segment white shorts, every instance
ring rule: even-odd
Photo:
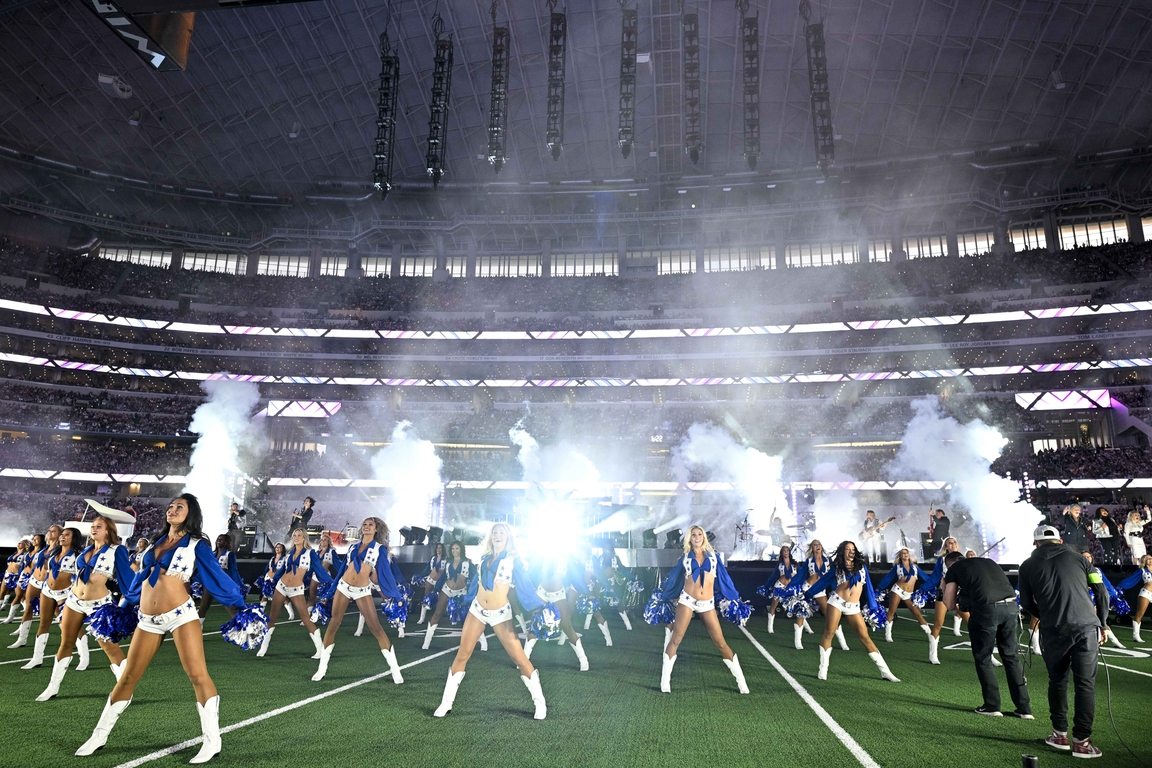
[[[911,600],[913,594],[897,586],[893,586],[891,589],[892,593],[897,595],[903,600]]]
[[[46,586],[42,589],[42,596],[50,599],[58,603],[63,603],[71,593],[70,587],[66,587],[58,590],[50,588]]]
[[[833,593],[828,596],[828,602],[829,606],[834,607],[839,610],[842,614],[847,616],[860,614],[861,610],[859,602],[849,602],[845,600],[838,594]]]
[[[347,597],[353,602],[364,596],[371,597],[373,589],[371,585],[362,587],[350,585],[346,581],[342,580],[338,583],[337,591]]]
[[[447,598],[451,598],[463,596],[467,593],[467,588],[455,589],[445,586],[441,590]]]
[[[30,578],[29,585],[29,589],[33,588],[39,590],[43,590],[44,585],[44,581],[38,579],[34,578]]]
[[[282,580],[275,585],[275,591],[287,598],[291,598],[297,596],[303,596],[306,587],[302,586],[289,587],[284,585]]]
[[[69,594],[66,601],[65,605],[75,612],[85,616],[89,616],[99,607],[113,602],[111,595],[106,595],[101,598],[93,600],[82,600],[78,598],[73,594]]]
[[[820,598],[827,598],[828,594],[826,590],[824,590],[814,595],[810,600],[816,600]]]
[[[162,614],[152,615],[141,613],[139,615],[138,629],[154,634],[163,635],[183,625],[199,621],[199,617],[194,603],[190,597],[181,605],[174,609]]]
[[[494,627],[512,619],[512,610],[510,604],[505,604],[502,608],[490,610],[482,608],[478,602],[474,600],[469,609],[469,613],[474,616],[486,625]]]
[[[1152,591],[1147,590],[1142,588],[1139,593],[1139,597],[1142,597],[1152,602]]]
[[[536,593],[539,598],[545,602],[550,602],[554,603],[560,600],[565,600],[567,597],[567,590],[563,588],[555,591],[548,591],[539,586],[536,589]]]
[[[424,579],[426,584],[432,587],[435,587],[437,580],[429,576]]]
[[[690,597],[686,592],[682,592],[678,600],[678,604],[691,608],[694,613],[703,613],[709,611],[714,610],[715,606],[715,598],[704,601]]]

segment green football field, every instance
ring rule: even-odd
[[[658,691],[663,630],[633,619],[634,631],[627,632],[614,614],[609,620],[616,645],[607,649],[595,626],[583,635],[592,670],[581,674],[571,648],[541,643],[534,654],[549,707],[546,721],[532,721],[530,696],[497,641],[472,658],[453,711],[443,720],[432,718],[458,638],[437,638],[427,652],[413,620],[408,637],[396,641],[406,682],[395,686],[371,635],[354,639],[355,615],[344,621],[326,680],[313,684],[312,645],[298,623],[282,622],[266,659],[226,644],[217,634],[206,636],[207,663],[220,693],[224,751],[213,763],[249,766],[503,766],[794,765],[799,763],[880,766],[1019,766],[1022,753],[1039,754],[1041,766],[1068,765],[1073,759],[1042,744],[1049,730],[1045,669],[1038,657],[1027,670],[1036,721],[978,716],[979,692],[966,637],[942,636],[940,667],[927,664],[926,639],[913,622],[898,620],[893,645],[873,634],[900,684],[883,682],[856,639],[849,634],[850,652],[833,651],[829,681],[816,680],[816,635],[805,635],[806,651],[792,649],[791,623],[779,618],[777,635],[768,635],[763,615],[753,615],[748,633],[724,622],[725,636],[740,658],[752,694],[742,697],[698,621],[692,626],[681,649],[669,696]],[[185,742],[200,736],[194,698],[171,642],[165,642],[104,749],[82,762],[72,752],[88,737],[114,681],[102,653],[94,648],[90,670],[69,672],[60,695],[46,704],[33,701],[48,682],[51,661],[32,671],[18,669],[31,651],[1,647],[0,762],[5,766],[167,766],[184,764],[197,750]],[[1146,727],[1152,696],[1152,646],[1134,647],[1124,627],[1120,630],[1128,651],[1105,651],[1110,666],[1112,710],[1119,732],[1146,764],[1152,764],[1152,736]],[[1141,764],[1122,748],[1109,721],[1104,669],[1099,670],[1095,742],[1105,753],[1098,765],[1137,766]],[[213,608],[208,630],[226,619],[223,609]],[[1011,709],[1005,684],[1003,707]],[[58,644],[54,627],[49,652]]]

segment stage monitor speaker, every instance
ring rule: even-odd
[[[641,535],[643,548],[653,549],[659,547],[658,537],[654,530],[655,529],[645,529]]]
[[[426,529],[419,527],[411,527],[405,526],[400,529],[400,533],[402,537],[402,542],[404,546],[418,546],[423,545],[428,534]]]
[[[430,526],[428,530],[428,545],[434,547],[437,543],[441,543],[443,539],[444,531],[442,528],[434,526]]]
[[[310,540],[314,541],[318,540],[324,529],[323,525],[306,525],[305,528]]]
[[[931,559],[935,557],[936,552],[929,534],[926,532],[920,532],[920,540],[922,552],[922,559],[925,560]]]

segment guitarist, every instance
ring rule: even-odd
[[[882,522],[878,520],[873,510],[868,510],[863,524],[863,528],[860,532],[864,552],[868,558],[869,562],[876,563],[886,560],[886,548],[881,533],[891,522],[895,521],[895,515],[887,520]]]

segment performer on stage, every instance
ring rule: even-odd
[[[41,593],[48,570],[48,559],[56,554],[58,540],[62,530],[60,525],[51,525],[44,536],[39,536],[40,547],[35,550],[27,572],[29,576],[24,595],[23,613],[16,642],[7,647],[11,649],[26,646],[35,612],[39,610]],[[34,545],[38,542],[34,536]]]
[[[441,618],[448,609],[450,600],[455,598],[462,602],[476,576],[475,565],[464,556],[464,545],[457,541],[448,547],[449,557],[436,584],[437,589],[433,612],[429,622],[422,648],[428,650]],[[482,633],[480,637],[482,650],[487,651],[487,643]],[[451,624],[460,619],[453,620],[450,613]]]
[[[821,541],[814,538],[808,545],[805,559],[799,566],[795,577],[789,582],[788,589],[789,597],[784,603],[790,615],[795,615],[796,619],[794,630],[794,647],[798,650],[803,650],[801,639],[803,632],[813,633],[807,618],[812,615],[812,602],[804,598],[803,591],[832,570],[832,561],[826,557]],[[814,596],[814,602],[822,614],[827,618],[827,595],[821,591]],[[837,627],[835,635],[841,649],[845,651],[849,650],[842,627]]]
[[[943,585],[947,570],[945,563],[946,554],[959,551],[959,545],[955,538],[949,537],[943,541],[944,553],[938,557],[932,574],[926,580],[920,591],[925,595],[932,595],[934,599],[934,621],[931,634],[929,638],[929,663],[936,665],[940,664],[938,654],[939,638],[948,613],[948,609],[943,599]],[[954,617],[953,631],[956,636],[960,635],[961,622],[967,613],[958,608]]]
[[[57,696],[63,679],[71,665],[73,647],[78,651],[79,663],[76,671],[84,671],[89,665],[88,636],[82,625],[99,607],[113,602],[108,585],[113,579],[124,591],[132,585],[135,575],[131,569],[127,549],[121,545],[115,522],[103,516],[97,516],[92,521],[89,535],[92,543],[80,552],[76,560],[76,574],[62,612],[60,645],[56,655],[49,685],[36,700],[42,702]],[[119,680],[126,657],[118,644],[100,639],[99,644],[109,660],[112,673]]]
[[[797,573],[798,567],[792,560],[790,545],[783,545],[780,550],[777,565],[768,581],[756,591],[760,594],[769,599],[768,632],[774,635],[774,626],[775,614],[781,603],[785,599],[788,586]]]
[[[289,537],[295,529],[305,529],[314,514],[315,501],[312,497],[306,496],[303,502],[302,508],[292,514],[288,531]]]
[[[950,538],[950,521],[943,509],[937,509],[933,512],[930,508],[930,514],[929,531],[932,549],[942,560],[945,553],[941,551],[947,539]]]
[[[895,520],[894,516],[883,522],[879,521],[874,510],[867,510],[862,529],[859,534],[863,544],[865,553],[870,563],[880,563],[884,558],[886,553],[882,536],[883,530]]]
[[[17,565],[17,575],[13,601],[8,616],[1,622],[6,624],[11,623],[18,611],[24,613],[26,593],[30,585],[35,560],[45,548],[45,538],[43,534],[34,534],[29,542],[27,541],[25,550]]]
[[[452,710],[457,692],[465,674],[466,667],[479,637],[489,625],[520,672],[521,679],[529,691],[535,707],[534,720],[546,719],[547,708],[538,673],[521,646],[512,621],[512,609],[507,595],[514,586],[521,606],[530,612],[548,608],[537,596],[537,589],[519,562],[512,530],[504,523],[496,523],[492,527],[485,542],[479,569],[479,578],[473,580],[465,600],[471,604],[462,629],[459,650],[450,668],[441,703],[434,713],[434,717],[443,717]]]
[[[1145,555],[1140,562],[1140,570],[1136,571],[1117,585],[1120,591],[1127,590],[1142,584],[1135,605],[1135,609],[1132,614],[1132,620],[1133,642],[1142,643],[1141,632],[1141,624],[1144,616],[1152,599],[1152,555]]]
[[[529,576],[536,585],[536,595],[542,602],[554,604],[560,612],[561,643],[567,640],[572,646],[582,672],[589,670],[589,662],[580,638],[572,623],[573,607],[577,593],[587,593],[587,588],[584,584],[584,570],[575,558],[565,555],[554,555],[543,553],[534,553],[529,562]],[[524,652],[529,660],[538,638],[534,636],[525,639]],[[531,610],[523,601],[518,589],[517,598],[526,609]]]
[[[140,570],[128,588],[124,589],[124,601],[139,608],[139,622],[133,634],[124,668],[106,703],[91,737],[76,752],[76,756],[88,756],[104,746],[118,719],[130,703],[135,689],[167,634],[171,633],[182,665],[194,689],[203,738],[201,749],[190,762],[196,764],[205,763],[220,752],[219,707],[220,699],[205,663],[202,631],[195,606],[189,594],[189,583],[195,575],[213,596],[233,613],[244,606],[244,597],[234,581],[222,571],[202,532],[202,511],[196,496],[186,493],[174,498],[166,512],[166,531],[146,553]]]
[[[30,541],[26,539],[19,539],[15,552],[7,558],[6,569],[0,589],[0,612],[12,601],[18,586],[19,576],[24,564],[25,556],[31,545]],[[8,620],[1,623],[9,623]]]
[[[315,653],[311,658],[320,660],[323,647],[320,631],[309,615],[305,600],[305,580],[313,577],[325,585],[332,583],[332,577],[324,569],[316,552],[311,549],[306,533],[301,527],[292,531],[293,548],[284,559],[280,567],[273,576],[275,590],[268,615],[267,630],[256,656],[261,657],[266,655],[282,605],[293,602],[302,619],[302,623],[315,647]]]
[[[329,575],[334,577],[342,562],[342,558],[332,545],[331,537],[326,533],[321,535],[319,544],[314,553],[319,561],[320,565]],[[307,604],[310,608],[317,602],[319,580],[308,578]]]
[[[1152,522],[1152,511],[1147,504],[1141,511],[1135,510],[1131,511],[1123,528],[1124,536],[1129,545],[1133,564],[1139,565],[1147,551],[1143,536],[1145,527]]]
[[[80,550],[83,539],[79,530],[70,527],[63,529],[58,538],[56,548],[50,552],[46,562],[47,568],[39,601],[40,616],[38,631],[34,644],[33,657],[20,668],[31,669],[42,665],[50,630],[56,616],[57,607],[62,606],[71,590],[73,576],[76,572],[76,558]]]
[[[894,566],[877,586],[878,590],[890,589],[887,608],[887,623],[885,629],[885,641],[892,643],[892,627],[898,607],[902,603],[911,612],[926,635],[931,635],[931,629],[913,598],[918,578],[926,578],[914,561],[908,548],[902,548],[897,552]]]
[[[678,649],[692,619],[698,615],[703,622],[711,640],[721,655],[723,661],[735,679],[740,693],[747,694],[749,690],[737,656],[727,644],[724,638],[715,606],[716,592],[729,603],[729,608],[740,605],[742,601],[723,563],[716,553],[701,526],[692,525],[684,542],[684,554],[679,567],[674,567],[652,598],[660,601],[676,600],[675,619],[662,659],[661,692],[671,693],[670,682],[671,674],[678,655]],[[728,616],[731,620],[735,616],[729,612]]]
[[[332,599],[331,618],[325,632],[318,670],[311,679],[317,682],[324,678],[333,652],[336,635],[350,602],[355,604],[364,618],[369,630],[377,640],[382,654],[388,664],[395,684],[403,684],[403,677],[396,656],[396,651],[380,624],[372,596],[371,578],[374,573],[382,595],[399,603],[403,600],[392,569],[392,557],[388,548],[388,527],[381,518],[369,517],[362,522],[360,543],[349,548],[346,560],[339,569],[334,585],[334,593],[331,586],[324,593]]]
[[[222,570],[232,578],[243,593],[243,580],[239,572],[232,539],[228,534],[220,534],[216,540],[216,546],[213,553],[217,560]],[[211,594],[205,590],[201,598],[198,615],[202,626],[213,600]]]
[[[828,596],[826,611],[826,626],[821,640],[818,679],[826,680],[831,653],[832,638],[842,619],[852,626],[884,679],[893,682],[901,682],[891,672],[879,651],[871,640],[863,611],[874,620],[883,620],[885,616],[877,604],[864,559],[857,549],[854,542],[846,541],[840,544],[834,558],[834,568],[807,589],[804,595],[813,600],[820,591],[833,590]]]
[[[436,585],[445,569],[445,549],[443,543],[437,542],[434,548],[434,552],[424,570],[420,575],[423,580],[423,592],[421,596],[421,611],[417,624],[423,624],[425,619],[428,608],[426,600],[430,594],[439,594]]]

